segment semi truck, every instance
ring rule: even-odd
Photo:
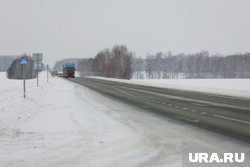
[[[67,78],[70,77],[75,78],[75,71],[76,69],[75,64],[69,63],[67,63],[63,65],[63,77]]]

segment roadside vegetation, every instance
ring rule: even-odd
[[[218,55],[209,55],[209,52],[203,51],[198,53],[192,54],[180,54],[174,55],[170,52],[166,54],[163,53],[149,54],[144,58],[135,58],[133,67],[134,71],[134,78],[141,79],[164,79],[171,78],[169,79],[180,78],[250,78],[250,53],[230,55],[226,56],[217,54]]]
[[[132,76],[133,71],[132,67],[133,59],[133,55],[131,51],[130,53],[125,45],[115,45],[111,50],[109,49],[105,49],[99,52],[94,58],[84,59],[81,61],[79,61],[77,67],[78,71],[80,71],[83,76],[87,76],[91,75],[112,78],[126,79],[130,79]]]

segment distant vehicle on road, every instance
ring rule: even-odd
[[[63,77],[63,72],[58,72],[58,77]]]
[[[67,63],[63,65],[63,77],[67,78],[70,77],[75,78],[75,73],[76,67],[75,69],[75,64],[71,63]]]
[[[54,78],[54,76],[58,76],[59,75],[58,71],[54,70],[50,72],[52,73],[51,74]]]

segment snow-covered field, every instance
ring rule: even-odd
[[[36,88],[36,80],[29,80],[26,82],[27,86],[27,99],[23,99],[22,85],[22,81],[14,80],[8,80],[4,73],[0,73],[0,167],[70,167],[95,166],[108,167],[112,166],[117,167],[122,166],[126,167],[131,166],[160,166],[181,167],[183,150],[189,148],[204,148],[211,149],[215,151],[232,152],[243,152],[250,153],[248,144],[211,132],[164,117],[107,97],[89,89],[71,82],[56,77],[50,79],[49,83],[46,83],[46,75],[42,72],[40,79],[40,86]]]
[[[185,90],[195,91],[209,93],[219,94],[224,95],[235,96],[239,97],[250,98],[250,79],[132,79],[130,80],[118,79],[99,77],[92,77],[90,78],[95,78],[120,82],[130,83],[134,84],[150,86],[167,88],[171,88]]]

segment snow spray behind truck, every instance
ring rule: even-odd
[[[74,78],[75,77],[75,73],[76,67],[75,69],[75,64],[67,63],[63,65],[63,76],[67,78],[70,77]]]

